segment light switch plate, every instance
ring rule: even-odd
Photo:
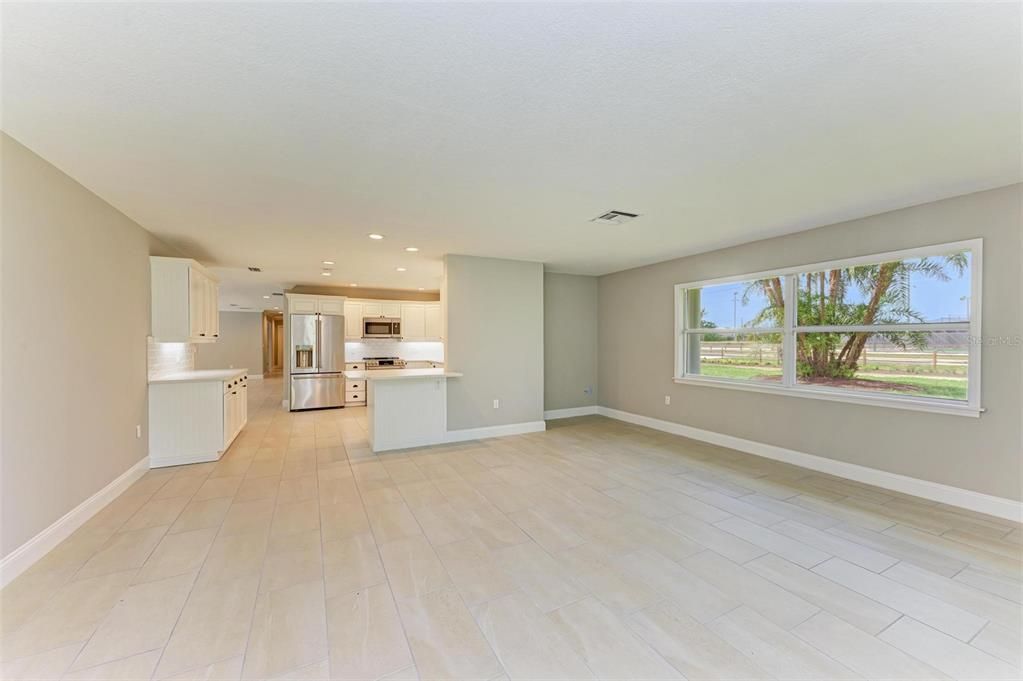
[[[664,404],[666,405],[670,405],[671,401],[671,399],[669,395],[665,395],[664,398]]]

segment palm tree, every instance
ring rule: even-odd
[[[925,321],[911,305],[911,275],[918,274],[941,281],[949,281],[951,271],[960,277],[970,265],[966,251],[940,257],[929,257],[800,274],[797,278],[797,326],[838,326],[909,323]],[[881,336],[901,348],[913,347],[921,350],[927,346],[927,334],[920,332],[899,332],[801,333],[796,337],[797,374],[804,377],[852,377],[859,368],[859,361],[870,335]],[[768,320],[780,328],[784,323],[784,296],[781,276],[749,283],[744,293],[744,304],[757,292],[767,298],[768,304],[753,321],[758,324]],[[849,302],[846,293],[852,289],[860,291],[861,301]]]

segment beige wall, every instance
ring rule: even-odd
[[[926,204],[867,218],[603,276],[599,283],[599,373],[601,405],[804,452],[1011,499],[1021,499],[1021,344],[1020,262],[1021,244],[1021,185]],[[988,411],[978,419],[678,384],[672,382],[674,343],[673,284],[965,239],[984,238],[983,307],[983,334],[986,339],[1006,338],[1010,343],[991,345],[983,349],[982,404]],[[664,395],[672,395],[671,406],[664,405]]]
[[[543,413],[543,269],[540,263],[451,255],[445,257],[444,305],[446,312],[446,361],[448,369],[465,373],[463,377],[448,380],[448,429],[453,430],[540,421]],[[492,409],[493,399],[500,399],[500,409]]]
[[[221,311],[219,315],[220,327],[217,343],[195,344],[195,369],[247,368],[251,375],[259,375],[263,372],[262,345],[262,312],[245,312]]]
[[[147,335],[149,331],[149,254],[174,255],[138,225],[9,136],[0,134],[2,165],[2,356],[2,539],[0,549],[4,557],[147,456]],[[142,439],[136,439],[136,424],[143,426]]]
[[[553,273],[544,274],[544,410],[552,410],[597,405],[597,387],[598,281],[596,277]]]

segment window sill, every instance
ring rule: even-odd
[[[777,385],[759,385],[726,379],[686,376],[672,378],[676,384],[683,384],[705,386],[761,393],[848,403],[871,406],[876,406],[977,418],[985,410],[963,404],[944,404],[936,400],[894,396],[850,394],[850,392],[823,388],[792,387]]]

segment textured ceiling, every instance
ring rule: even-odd
[[[219,270],[238,299],[284,284],[321,284],[320,260],[338,261],[330,283],[403,288],[437,288],[446,252],[543,261],[550,270],[599,274],[1020,180],[1020,8],[1018,4],[360,4],[3,4],[2,127],[151,231]],[[602,226],[588,220],[611,208],[643,214],[625,226]],[[250,279],[246,265],[263,266],[264,276]],[[367,232],[385,233],[383,242],[369,241]]]

